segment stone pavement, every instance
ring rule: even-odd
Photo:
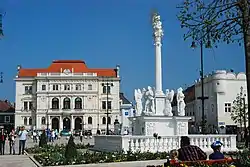
[[[0,167],[36,167],[36,166],[30,158],[26,155],[0,155]]]

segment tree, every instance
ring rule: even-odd
[[[77,151],[76,144],[74,142],[74,137],[71,135],[69,139],[68,143],[66,147],[65,153],[65,157],[68,162],[72,160],[77,156]]]
[[[247,106],[245,102],[245,94],[244,96],[243,92],[241,88],[240,94],[238,94],[236,98],[233,102],[232,110],[231,115],[232,120],[237,124],[239,124],[241,129],[243,126],[241,125],[244,125],[244,130],[246,127],[246,121],[248,118]]]
[[[43,147],[47,146],[47,139],[45,131],[43,131],[40,137],[39,143],[39,147]]]
[[[250,19],[249,15],[250,9],[250,0],[183,0],[185,1],[177,6],[180,10],[178,18],[181,23],[181,27],[187,29],[187,33],[184,36],[184,40],[191,38],[194,42],[198,41],[202,41],[207,47],[213,46],[218,47],[218,43],[222,42],[226,42],[227,44],[237,42],[241,45],[242,41],[244,43],[245,55],[246,70],[247,82],[247,92],[250,96]],[[250,98],[248,95],[248,104],[250,104]]]

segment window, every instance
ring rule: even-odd
[[[59,99],[54,97],[52,100],[52,109],[59,109]]]
[[[70,84],[65,84],[64,86],[64,90],[70,90]]]
[[[28,110],[28,102],[24,102],[24,110]]]
[[[92,124],[92,117],[88,117],[88,124]]]
[[[54,84],[53,87],[54,92],[55,91],[59,90],[59,85],[58,84]]]
[[[82,109],[82,99],[78,97],[75,99],[75,109]]]
[[[75,88],[75,89],[79,91],[80,89],[81,91],[81,84],[77,84]]]
[[[90,83],[88,86],[88,90],[92,90],[92,85]]]
[[[32,86],[25,86],[25,94],[32,94]]]
[[[24,117],[24,125],[27,125],[27,119],[28,118]]]
[[[30,116],[29,121],[29,125],[32,125],[32,118]]]
[[[33,108],[33,103],[31,102],[29,102],[29,110],[32,110]]]
[[[70,109],[70,100],[67,96],[65,99],[64,97],[63,105],[63,109]]]
[[[106,118],[104,116],[102,119],[102,124],[106,124]]]
[[[103,94],[110,94],[111,92],[111,86],[103,86]]]
[[[111,124],[111,117],[108,117],[108,121],[107,119],[108,124]]]
[[[46,90],[46,85],[42,85],[42,89],[43,91]]]
[[[5,124],[6,123],[10,123],[10,116],[5,116],[4,119]]]
[[[112,106],[111,101],[108,101],[107,105],[108,109],[111,109]]]
[[[106,101],[102,101],[102,109],[106,109]]]
[[[231,112],[231,103],[225,103],[225,112]]]
[[[46,124],[46,120],[45,117],[42,117],[41,120],[41,124],[44,125]]]

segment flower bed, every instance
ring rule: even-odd
[[[65,151],[66,145],[62,144],[61,145],[55,144],[57,145],[47,145],[43,147],[38,147],[40,146],[36,145],[35,146],[31,148],[27,148],[26,151],[27,152],[30,154],[38,154],[48,152],[60,152]],[[76,144],[76,148],[79,149],[86,149],[94,147],[88,144],[87,145],[81,144]]]
[[[89,153],[91,152],[83,152],[79,151],[77,152],[77,156],[71,161],[67,161],[64,155],[64,151],[66,151],[62,149],[56,150],[51,149],[49,152],[39,153],[41,154],[34,155],[34,157],[41,165],[46,166],[68,165],[77,164],[81,164],[102,163],[116,162],[129,161],[138,161],[149,160],[166,159],[166,158],[169,154],[165,152],[161,153],[152,153],[148,152],[144,153],[131,153],[125,154],[122,152],[111,153],[99,152]]]

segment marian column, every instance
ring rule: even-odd
[[[155,72],[156,78],[155,93],[159,95],[163,94],[162,87],[162,70],[161,53],[161,47],[162,45],[161,40],[163,36],[163,34],[162,23],[160,19],[160,15],[154,12],[152,20],[153,32],[154,41],[155,49],[155,54],[156,58],[155,65],[156,70]]]
[[[163,113],[165,105],[165,96],[162,90],[162,71],[161,52],[161,48],[162,44],[161,41],[163,36],[163,32],[162,23],[160,17],[161,16],[157,13],[154,13],[152,19],[153,34],[155,49],[155,80],[155,99],[156,115],[163,115]]]

